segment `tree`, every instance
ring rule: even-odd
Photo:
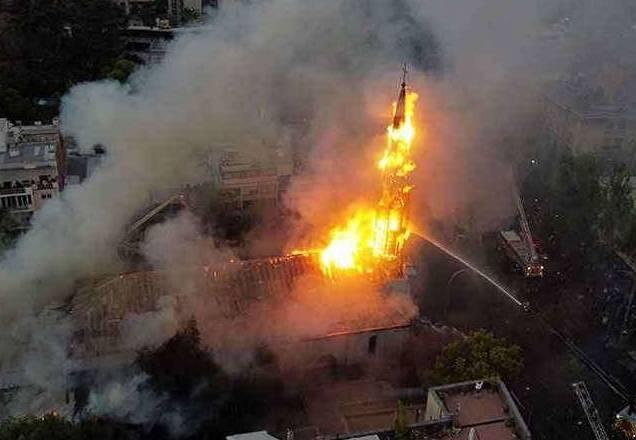
[[[112,0],[24,0],[16,3],[15,11],[8,23],[0,44],[0,83],[15,96],[24,98],[32,107],[41,98],[59,98],[71,86],[79,82],[100,79],[104,68],[120,57],[124,48],[121,32],[126,24],[126,18],[122,9]],[[11,107],[1,108],[10,119],[25,119],[25,109],[28,105],[15,98]],[[40,107],[33,107],[36,112]]]
[[[168,1],[164,0],[154,0],[147,3],[136,3],[131,6],[130,16],[140,19],[145,26],[155,27],[157,18],[164,18],[167,16],[168,8]]]
[[[164,0],[154,0],[153,2],[153,6],[155,13],[159,15],[168,13],[168,4],[169,3]]]
[[[431,376],[435,383],[441,384],[458,382],[498,376],[507,379],[517,376],[523,367],[521,349],[518,345],[509,345],[502,339],[497,338],[491,333],[484,330],[480,330],[470,334],[467,338],[451,343],[444,348],[436,360]]]
[[[0,440],[13,440],[22,438],[32,440],[62,440],[72,438],[73,428],[70,422],[62,418],[50,414],[42,417],[29,416],[9,419],[0,425]]]
[[[193,22],[195,22],[200,19],[200,13],[194,9],[190,8],[184,8],[183,11],[182,16],[182,20],[183,24],[187,24]]]
[[[17,224],[8,211],[0,208],[0,253],[4,250],[12,246],[15,241],[16,235],[17,235],[15,229]]]
[[[55,414],[48,414],[41,417],[30,416],[11,418],[0,423],[0,440],[14,440],[18,439],[31,440],[122,440],[136,438],[124,426],[110,421],[91,418],[75,423]]]
[[[36,118],[37,111],[33,103],[30,99],[25,97],[17,90],[13,88],[0,86],[0,107],[3,111],[2,116],[11,116],[12,120],[30,121]]]
[[[609,177],[607,182],[602,188],[603,202],[601,210],[601,229],[603,236],[609,244],[614,246],[623,247],[626,242],[631,231],[631,226],[634,220],[634,202],[631,194],[630,175],[629,171],[624,165],[613,169]]]
[[[206,384],[205,388],[209,393],[219,395],[227,390],[227,379],[221,369],[214,361],[212,354],[201,348],[200,334],[195,320],[191,320],[182,330],[155,350],[146,349],[140,352],[137,359],[138,366],[150,376],[150,380],[155,391],[169,393],[175,399],[188,399],[196,389],[201,393],[202,391],[201,384]]]
[[[105,68],[102,77],[108,78],[116,80],[121,82],[125,82],[128,78],[134,71],[136,67],[135,63],[127,59],[122,58],[115,61],[112,65]]]
[[[632,254],[636,251],[636,221],[632,220],[629,225],[628,230],[623,243],[622,246],[625,250]]]
[[[401,400],[397,402],[396,415],[393,426],[396,440],[408,440],[409,436],[408,423],[407,419],[406,410]]]
[[[559,248],[572,250],[576,249],[583,254],[596,243],[598,236],[601,205],[602,205],[601,168],[596,158],[590,155],[574,156],[570,153],[565,153],[552,171],[551,176],[547,177],[548,183],[545,187],[543,196],[547,201],[544,216],[544,233],[548,236],[552,235],[556,238],[555,243]]]
[[[252,365],[247,366],[238,374],[231,376],[227,374],[215,363],[213,355],[201,346],[200,335],[195,321],[191,320],[186,327],[157,349],[141,351],[136,363],[150,376],[150,383],[154,390],[161,394],[167,393],[170,398],[166,404],[188,409],[187,414],[190,419],[185,423],[202,424],[191,438],[222,438],[229,434],[257,429],[264,415],[275,406],[293,405],[294,401],[287,396],[276,363],[274,354],[265,347],[257,347]]]

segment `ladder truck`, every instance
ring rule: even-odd
[[[516,185],[513,185],[512,192],[519,217],[520,229],[519,233],[513,230],[506,230],[500,231],[500,240],[507,255],[521,270],[525,277],[542,277],[544,268],[535,246],[525,212],[522,200]]]

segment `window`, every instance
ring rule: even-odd
[[[377,346],[377,335],[374,335],[370,337],[368,341],[368,354],[373,355],[375,354]]]

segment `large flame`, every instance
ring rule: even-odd
[[[381,264],[388,262],[399,262],[403,245],[408,237],[409,231],[407,220],[408,194],[412,188],[408,178],[410,173],[415,169],[415,164],[411,156],[411,146],[416,133],[413,119],[417,94],[406,90],[403,119],[387,128],[387,144],[381,158],[377,164],[380,174],[382,192],[379,200],[375,207],[359,208],[343,226],[334,227],[329,234],[329,242],[320,252],[320,261],[322,272],[329,276],[333,276],[338,272],[372,272]],[[394,116],[398,110],[398,103],[393,103]]]
[[[406,92],[404,123],[395,128],[392,124],[387,127],[387,144],[382,157],[378,163],[378,167],[381,171],[398,172],[405,176],[416,168],[411,156],[411,145],[416,133],[415,127],[413,121],[415,105],[418,95],[413,92]],[[397,103],[393,103],[393,112],[396,112]]]
[[[320,251],[320,261],[323,272],[328,275],[333,276],[335,271],[347,271],[364,272],[368,257],[367,250],[373,246],[374,228],[374,214],[373,210],[367,209],[359,209],[347,222],[345,226],[337,226],[330,231],[329,238],[330,240],[328,245]]]

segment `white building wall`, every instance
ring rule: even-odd
[[[349,333],[327,337],[305,340],[300,343],[289,344],[285,346],[277,347],[276,351],[279,357],[279,364],[283,370],[308,369],[325,367],[331,361],[335,361],[337,366],[354,365],[359,365],[372,367],[375,363],[384,365],[397,362],[401,353],[407,342],[410,332],[408,327],[394,329],[380,329],[372,331],[356,333]],[[371,350],[371,339],[375,337],[375,351]]]
[[[447,412],[443,402],[439,399],[435,391],[429,390],[426,403],[425,418],[426,421],[437,420],[448,415],[448,412]]]

